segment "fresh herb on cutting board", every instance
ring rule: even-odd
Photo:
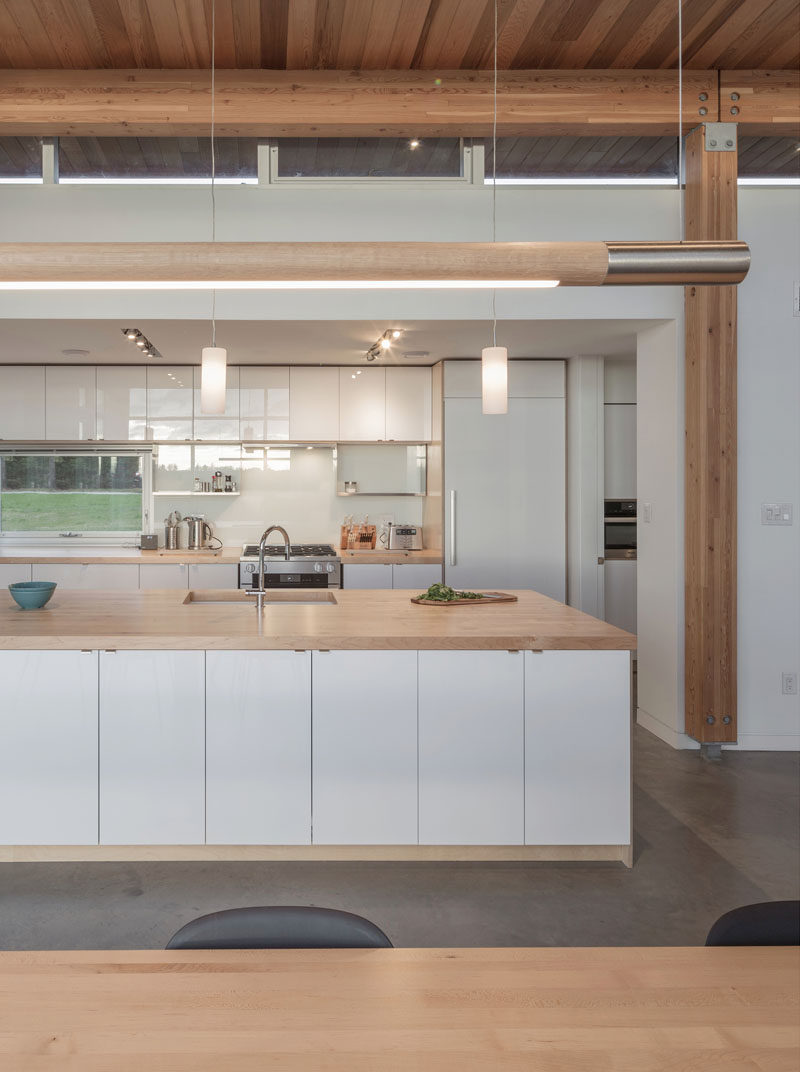
[[[433,583],[426,592],[422,594],[417,598],[438,602],[449,602],[461,599],[473,599],[477,600],[485,597],[481,594],[472,592],[455,590],[451,587],[440,583]]]

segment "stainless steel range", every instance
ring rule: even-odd
[[[270,544],[264,548],[265,558],[264,588],[268,589],[283,588],[341,588],[341,560],[333,547],[328,544],[291,544],[288,559],[284,544]],[[245,544],[240,558],[239,577],[239,587],[243,589],[258,589],[258,568],[259,546],[255,544]]]

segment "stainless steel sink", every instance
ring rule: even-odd
[[[292,606],[332,606],[338,604],[335,596],[328,590],[299,589],[292,591],[267,590],[264,599],[265,606],[287,605]],[[199,604],[238,605],[255,608],[255,597],[247,594],[245,590],[190,590],[183,602],[185,605]]]

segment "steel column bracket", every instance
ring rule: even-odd
[[[737,123],[723,123],[704,123],[704,149],[708,152],[737,152]]]

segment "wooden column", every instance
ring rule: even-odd
[[[685,288],[685,387],[686,401],[685,480],[685,712],[687,733],[706,746],[736,741],[737,734],[737,294],[735,286],[698,286]],[[685,239],[735,239],[737,235],[737,151],[719,151],[726,138],[711,147],[710,140],[723,125],[712,124],[706,139],[706,126],[697,127],[686,138]]]

